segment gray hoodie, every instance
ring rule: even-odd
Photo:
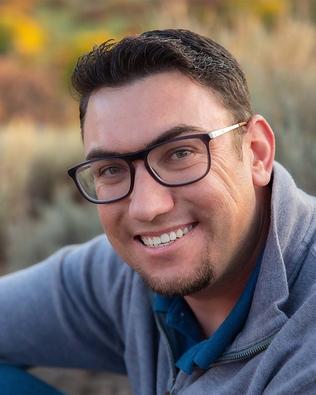
[[[271,223],[260,271],[249,314],[244,327],[221,357],[205,371],[196,368],[191,375],[176,371],[170,345],[152,310],[149,291],[141,278],[118,257],[105,237],[101,236],[83,245],[64,248],[43,262],[28,269],[3,277],[0,281],[0,358],[18,365],[57,366],[105,370],[128,374],[133,392],[140,395],[161,394],[230,394],[316,394],[316,200],[298,189],[290,176],[282,166],[276,163],[274,167],[271,212]]]

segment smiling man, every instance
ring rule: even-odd
[[[80,96],[80,117],[86,160],[68,171],[85,198],[96,204],[105,234],[83,245],[67,247],[44,262],[22,272],[3,278],[0,283],[1,311],[0,355],[7,361],[16,364],[60,366],[110,370],[128,375],[135,394],[292,394],[296,393],[313,394],[316,390],[315,302],[316,206],[315,199],[298,190],[288,172],[274,160],[274,135],[266,119],[252,112],[245,78],[236,60],[222,47],[211,40],[185,30],[150,31],[115,43],[105,43],[80,59],[73,75],[73,86]]]

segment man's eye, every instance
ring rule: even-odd
[[[188,149],[178,149],[172,153],[170,157],[172,160],[176,160],[188,158],[191,154],[192,156],[192,151],[191,151]]]
[[[107,166],[109,167],[104,167],[99,170],[99,176],[110,177],[112,177],[122,175],[125,173],[125,169],[121,167],[117,166]]]

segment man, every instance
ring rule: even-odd
[[[38,265],[3,279],[0,286],[1,310],[0,352],[2,357],[13,364],[63,366],[106,370],[128,374],[134,394],[314,394],[316,390],[315,293],[316,220],[315,199],[298,190],[288,172],[274,161],[274,135],[266,119],[252,112],[245,78],[236,60],[217,43],[191,32],[182,30],[150,31],[135,37],[129,37],[116,44],[105,43],[80,59],[73,75],[73,86],[80,96],[80,118],[86,160],[68,171],[84,197],[96,204],[105,234],[83,245],[67,247]]]

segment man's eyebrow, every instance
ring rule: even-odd
[[[164,132],[156,138],[154,139],[146,145],[147,149],[154,145],[173,139],[177,137],[182,134],[193,132],[205,132],[205,130],[196,126],[188,125],[183,125],[185,124],[181,125],[178,125]]]
[[[112,151],[101,148],[97,148],[93,149],[87,154],[86,159],[87,160],[113,156],[129,155],[130,154],[136,153],[145,149],[148,149],[155,145],[175,138],[182,134],[193,132],[205,132],[205,130],[199,127],[190,125],[185,125],[181,124],[171,128],[164,132],[156,138],[151,141],[141,150],[136,151],[132,152],[125,152]]]

